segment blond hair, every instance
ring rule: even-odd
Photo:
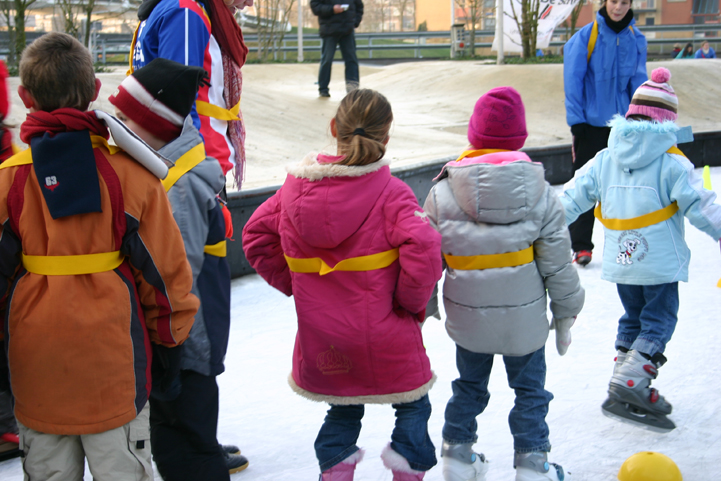
[[[341,102],[335,117],[336,135],[338,141],[339,153],[345,156],[343,160],[335,162],[342,165],[357,166],[371,164],[381,159],[384,155],[386,150],[385,145],[393,118],[392,110],[388,101],[381,93],[368,89],[358,89],[350,92]]]
[[[23,52],[19,66],[19,75],[22,84],[32,96],[37,110],[51,111],[61,108],[74,108],[85,112],[93,99],[96,91],[94,66],[91,54],[78,40],[68,34],[57,32],[50,32],[33,41]]]

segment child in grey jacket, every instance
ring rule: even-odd
[[[472,445],[478,440],[476,417],[485,410],[490,396],[487,388],[495,353],[503,355],[510,386],[516,391],[515,407],[510,411],[509,424],[514,438],[516,481],[559,481],[564,479],[563,467],[547,463],[547,453],[550,449],[549,430],[545,420],[552,394],[545,390],[545,345],[549,331],[546,309],[548,293],[555,328],[558,353],[564,355],[570,341],[570,328],[583,305],[584,291],[571,261],[571,245],[563,210],[551,186],[545,181],[543,166],[533,162],[520,150],[527,137],[524,106],[519,94],[512,87],[499,87],[489,91],[478,100],[469,124],[468,135],[471,146],[459,159],[444,166],[424,205],[424,209],[431,223],[442,235],[442,250],[447,267],[443,290],[447,332],[457,345],[456,363],[461,376],[452,383],[453,395],[446,406],[442,454],[444,480],[449,481],[482,480],[487,469],[484,455],[472,452]]]

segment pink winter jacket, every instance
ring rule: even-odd
[[[299,394],[310,399],[335,404],[399,403],[415,401],[427,393],[435,380],[424,348],[419,321],[442,271],[440,236],[429,224],[412,191],[404,182],[391,176],[388,162],[384,160],[365,166],[347,166],[319,163],[313,153],[289,170],[290,174],[279,191],[255,211],[243,230],[243,248],[250,265],[272,286],[295,299],[298,323],[290,385]],[[325,274],[291,272],[284,255],[297,259],[320,258],[331,268],[344,259],[375,254],[399,248],[399,258],[387,267],[363,271],[335,271]]]

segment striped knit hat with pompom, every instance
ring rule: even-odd
[[[668,69],[661,67],[652,71],[651,80],[646,81],[637,89],[632,98],[626,118],[632,115],[643,115],[649,117],[654,121],[661,122],[668,120],[673,121],[677,120],[678,99],[672,87],[668,84],[671,74]]]

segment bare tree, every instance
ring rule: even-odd
[[[15,12],[15,54],[17,59],[19,59],[26,45],[25,22],[26,11],[30,5],[32,5],[37,0],[13,0],[13,4]]]
[[[16,49],[15,40],[14,15],[14,3],[7,0],[0,1],[0,14],[8,30],[8,52],[7,63],[10,65],[16,65],[16,57],[15,53]]]
[[[258,35],[258,60],[265,61],[273,54],[277,53],[277,46],[281,45],[286,32],[286,27],[296,0],[255,0],[256,24]]]
[[[576,30],[576,25],[582,9],[585,3],[585,0],[578,0],[578,3],[574,7],[569,16],[564,22],[564,26],[566,27],[566,40],[570,39],[574,34]],[[570,26],[568,25],[570,20]]]
[[[415,9],[415,0],[397,0],[397,8],[399,13],[400,19],[400,31],[404,31],[404,22],[406,10]]]
[[[536,56],[536,49],[538,22],[540,7],[540,0],[511,0],[511,14],[504,12],[504,14],[514,19],[520,33],[523,58],[531,58]],[[516,7],[516,3],[520,3],[521,9],[519,17]]]
[[[463,10],[464,14],[466,28],[468,29],[470,33],[469,37],[470,51],[471,55],[475,57],[475,46],[476,28],[482,17],[484,0],[454,0],[456,5]]]
[[[64,32],[76,38],[79,38],[80,28],[77,20],[80,8],[78,2],[73,0],[56,0],[56,4],[60,10],[62,15]]]

